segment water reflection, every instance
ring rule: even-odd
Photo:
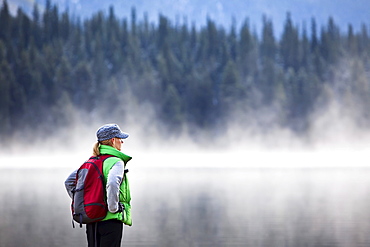
[[[133,198],[133,228],[126,227],[123,246],[185,247],[206,246],[245,246],[258,247],[341,246],[370,246],[370,203],[369,199],[370,189],[369,168],[257,168],[230,168],[225,167],[211,168],[168,168],[132,167],[130,173]],[[63,181],[72,169],[62,168],[53,169],[49,167],[33,169],[1,169],[0,196],[3,205],[0,209],[1,216],[0,227],[0,247],[23,246],[85,246],[85,229],[72,229],[69,207],[70,202],[63,186]]]

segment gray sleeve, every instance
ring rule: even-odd
[[[107,198],[108,210],[112,213],[113,213],[117,212],[119,208],[118,207],[120,191],[120,186],[122,181],[124,170],[124,163],[121,161],[117,161],[119,162],[115,163],[109,172],[108,175],[106,187],[107,194]]]
[[[73,194],[72,191],[75,187],[76,181],[77,170],[75,170],[75,171],[71,173],[67,179],[65,181],[65,187],[69,196],[72,198]]]

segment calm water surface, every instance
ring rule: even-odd
[[[193,168],[138,167],[131,167],[129,174],[133,200],[133,227],[125,227],[123,246],[182,247],[220,246],[281,247],[315,247],[319,246],[342,247],[370,246],[370,169],[365,167],[359,168],[340,167],[322,168],[260,168],[256,167],[242,168],[213,167]],[[2,203],[0,210],[0,247],[39,246],[86,246],[85,229],[72,228],[71,218],[69,208],[70,201],[64,188],[64,180],[72,170],[71,168],[31,168],[10,169],[0,168],[0,199]]]

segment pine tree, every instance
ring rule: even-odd
[[[290,13],[288,13],[282,37],[280,44],[280,50],[281,58],[283,63],[284,69],[292,68],[293,69],[297,72],[299,68],[300,63],[299,58],[299,36],[297,28],[294,27],[291,18]]]
[[[333,65],[338,61],[338,57],[341,55],[340,46],[340,34],[339,29],[335,24],[333,18],[330,17],[328,22],[327,29],[325,30],[323,29],[321,33],[321,43],[320,52],[322,55],[324,59],[329,65]]]
[[[232,24],[230,33],[228,38],[227,41],[229,47],[229,51],[230,57],[234,62],[237,60],[237,40],[236,27],[236,23],[234,19]]]
[[[5,47],[4,43],[0,40],[0,120],[0,133],[4,134],[11,132],[12,115],[10,107],[12,104],[10,94],[11,96],[11,85],[16,82],[11,68],[7,62],[5,54]]]
[[[241,73],[242,77],[250,77],[254,78],[257,73],[257,65],[258,57],[257,42],[256,38],[252,34],[249,25],[249,21],[246,19],[241,28],[240,33],[240,38],[238,46],[239,47],[238,52],[239,61],[238,62],[240,69],[239,69]]]
[[[10,42],[11,35],[12,19],[9,10],[9,8],[7,0],[3,0],[3,2],[2,6],[0,10],[0,40],[3,40],[5,43]]]
[[[19,50],[27,49],[30,42],[31,32],[32,34],[31,25],[31,21],[28,16],[21,11],[21,9],[18,9],[17,16],[18,23],[16,24],[18,28],[19,33],[18,36],[17,34],[18,38],[17,46]]]
[[[35,1],[32,14],[33,20],[32,18],[31,27],[32,31],[31,38],[34,42],[37,48],[40,49],[41,49],[42,45],[42,38],[41,21],[40,14],[37,3]]]
[[[276,71],[275,67],[276,63],[277,50],[275,38],[273,32],[273,27],[272,22],[264,18],[263,21],[263,25],[262,40],[260,45],[260,49],[261,69],[258,83],[257,88],[261,91],[263,96],[262,103],[269,105],[273,102],[274,98],[274,93],[276,85],[275,86]]]
[[[71,23],[69,15],[69,14],[67,11],[63,13],[60,20],[58,24],[59,26],[58,28],[60,32],[60,36],[63,41],[67,41],[69,39],[70,35]]]
[[[224,111],[228,111],[232,109],[235,104],[242,99],[245,94],[245,90],[242,86],[239,79],[236,66],[234,62],[230,59],[229,61],[225,67],[221,83],[221,90],[222,100]]]

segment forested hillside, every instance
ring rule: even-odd
[[[205,28],[198,28],[194,25],[179,24],[163,15],[158,16],[158,24],[150,23],[147,18],[138,19],[134,8],[130,18],[117,18],[112,6],[108,14],[97,12],[92,18],[82,21],[78,18],[72,18],[68,12],[60,12],[56,6],[47,1],[45,12],[40,13],[36,5],[31,18],[19,10],[16,16],[9,15],[8,1],[4,0],[0,13],[0,136],[10,136],[17,130],[32,129],[52,132],[55,127],[71,124],[77,117],[74,111],[83,112],[91,119],[120,115],[124,119],[129,112],[131,103],[151,106],[155,116],[169,131],[177,131],[189,125],[202,130],[215,130],[227,125],[228,121],[238,115],[247,127],[250,120],[267,130],[272,124],[288,128],[300,134],[310,129],[310,115],[317,109],[325,106],[329,100],[335,100],[342,107],[350,110],[361,128],[369,125],[370,89],[370,44],[369,27],[365,24],[358,33],[350,26],[345,30],[340,30],[333,19],[328,17],[327,25],[317,26],[314,17],[307,28],[294,24],[288,12],[282,35],[276,39],[272,21],[264,17],[259,36],[253,32],[247,19],[241,28],[226,28],[215,24],[214,20],[208,19]],[[260,117],[267,110],[275,113],[272,118]]]

